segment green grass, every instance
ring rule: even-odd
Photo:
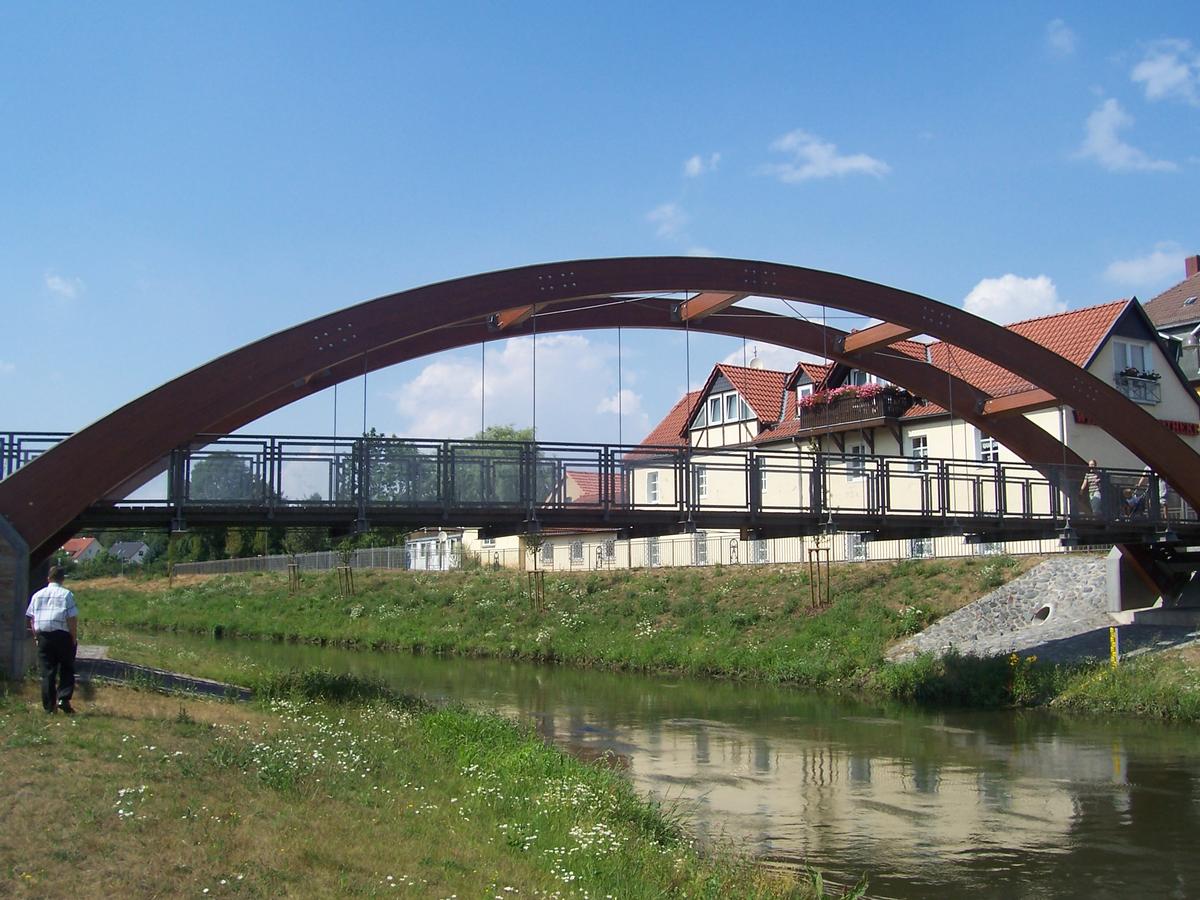
[[[1196,655],[1190,651],[1161,653],[1144,655],[1124,662],[1115,670],[1103,663],[1077,670],[1054,699],[1054,705],[1061,708],[1090,713],[1132,715],[1182,721],[1200,721],[1200,669]]]
[[[5,771],[10,810],[38,828],[6,828],[0,846],[0,882],[6,895],[31,897],[93,895],[294,896],[424,896],[821,897],[812,886],[763,871],[718,849],[699,853],[673,818],[640,797],[614,768],[582,763],[542,743],[531,731],[499,718],[457,708],[436,709],[344,675],[270,672],[270,698],[250,707],[104,686],[80,700],[77,717],[45,716],[30,682],[0,694],[0,771]]]
[[[814,610],[807,567],[783,566],[545,574],[545,608],[534,609],[524,575],[512,572],[410,573],[356,572],[357,595],[341,599],[333,575],[306,575],[300,593],[289,597],[284,576],[257,574],[188,579],[168,588],[165,581],[96,580],[77,585],[85,640],[92,641],[104,625],[379,648],[565,662],[586,666],[724,677],[833,688],[863,685],[882,664],[885,647],[987,591],[996,581],[1025,571],[1034,561],[964,559],[833,566],[830,606]]]
[[[564,662],[584,666],[736,678],[825,689],[864,691],[926,705],[980,707],[1055,705],[1071,709],[1200,721],[1200,660],[1167,655],[1126,663],[1115,675],[1094,664],[1051,665],[1030,656],[982,658],[952,654],[940,659],[927,655],[895,666],[883,663],[886,647],[1031,567],[1037,560],[999,558],[833,566],[831,605],[813,609],[807,568],[785,566],[545,574],[546,608],[536,611],[527,595],[525,577],[512,572],[416,573],[359,572],[356,597],[340,599],[333,576],[307,576],[300,594],[289,598],[283,578],[267,574],[194,578],[169,589],[164,581],[96,581],[78,585],[86,640],[112,644],[112,656],[254,686],[262,676],[254,660],[165,647],[144,636],[147,630],[176,630],[282,640]]]

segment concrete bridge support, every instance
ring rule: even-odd
[[[1187,545],[1163,543],[1159,544],[1119,545],[1111,550],[1106,560],[1108,603],[1109,613],[1128,615],[1121,621],[1132,621],[1138,624],[1200,626],[1200,554]],[[1154,606],[1161,599],[1161,607]]]
[[[29,549],[19,533],[0,515],[0,677],[19,678],[24,675],[32,661],[31,643],[28,637],[24,616],[28,600]]]

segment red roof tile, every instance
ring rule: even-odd
[[[746,401],[755,417],[762,423],[771,423],[779,421],[782,409],[784,387],[789,373],[774,370],[719,364],[714,369],[714,373],[719,372],[727,378],[742,398]]]
[[[590,504],[594,505],[600,503],[600,476],[599,472],[572,470],[567,470],[564,474],[566,479],[574,484],[575,491],[568,484],[567,495],[572,503],[579,504]],[[621,473],[613,473],[613,490],[617,497],[621,497],[623,489]]]
[[[683,446],[686,442],[683,436],[686,423],[690,417],[691,410],[701,395],[701,391],[691,391],[684,395],[642,441],[641,445],[668,446]]]
[[[90,545],[96,542],[95,537],[76,537],[65,542],[61,549],[73,557],[77,557],[81,553],[85,551]]]
[[[1109,303],[1023,321],[1005,327],[1056,353],[1078,366],[1086,367],[1119,317],[1129,305],[1130,300],[1117,300]],[[961,378],[993,396],[1001,396],[1033,389],[1031,383],[996,364],[961,349],[938,342],[930,346],[930,359],[935,366]]]
[[[1087,366],[1118,319],[1132,301],[1118,300],[1109,303],[1023,321],[1005,327],[1055,352],[1082,368]],[[1002,396],[1034,389],[1034,385],[1000,366],[962,349],[937,342],[929,346],[931,364],[966,381],[992,396]],[[933,402],[920,406],[914,406],[905,413],[906,418],[945,414],[946,410]]]
[[[828,375],[834,365],[800,361],[788,377],[786,387],[790,389],[796,385],[801,374],[806,375],[814,385],[819,385]]]
[[[718,364],[703,391],[707,391],[717,373],[723,374],[747,401],[764,428],[754,443],[782,440],[801,431],[801,421],[797,418],[795,393],[791,389],[801,371],[818,385],[827,377],[833,365],[802,362],[789,374],[776,371]],[[1130,300],[1120,300],[1010,324],[1007,328],[1057,353],[1082,368],[1087,366],[1121,315],[1129,308]],[[890,344],[888,350],[930,362],[933,366],[953,374],[992,396],[1003,396],[1033,389],[1033,384],[998,365],[960,348],[937,342],[928,344],[919,341],[905,340]],[[675,446],[684,445],[683,431],[703,390],[695,391],[682,398],[643,442]],[[906,419],[945,414],[945,409],[929,401],[905,412]]]

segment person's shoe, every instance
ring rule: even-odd
[[[63,713],[69,715],[73,715],[75,712],[69,701],[62,701],[59,705],[59,709],[61,709]]]

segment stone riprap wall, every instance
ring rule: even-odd
[[[1090,635],[1086,656],[1107,649],[1107,628],[1115,624],[1107,609],[1106,566],[1104,557],[1066,556],[1049,559],[1023,575],[933,624],[930,628],[893,646],[886,655],[890,661],[901,661],[925,652],[941,654],[951,649],[959,653],[982,656],[1032,653],[1049,660],[1077,658],[1085,647],[1077,638]],[[1035,613],[1048,605],[1051,611],[1044,621],[1034,620]]]

